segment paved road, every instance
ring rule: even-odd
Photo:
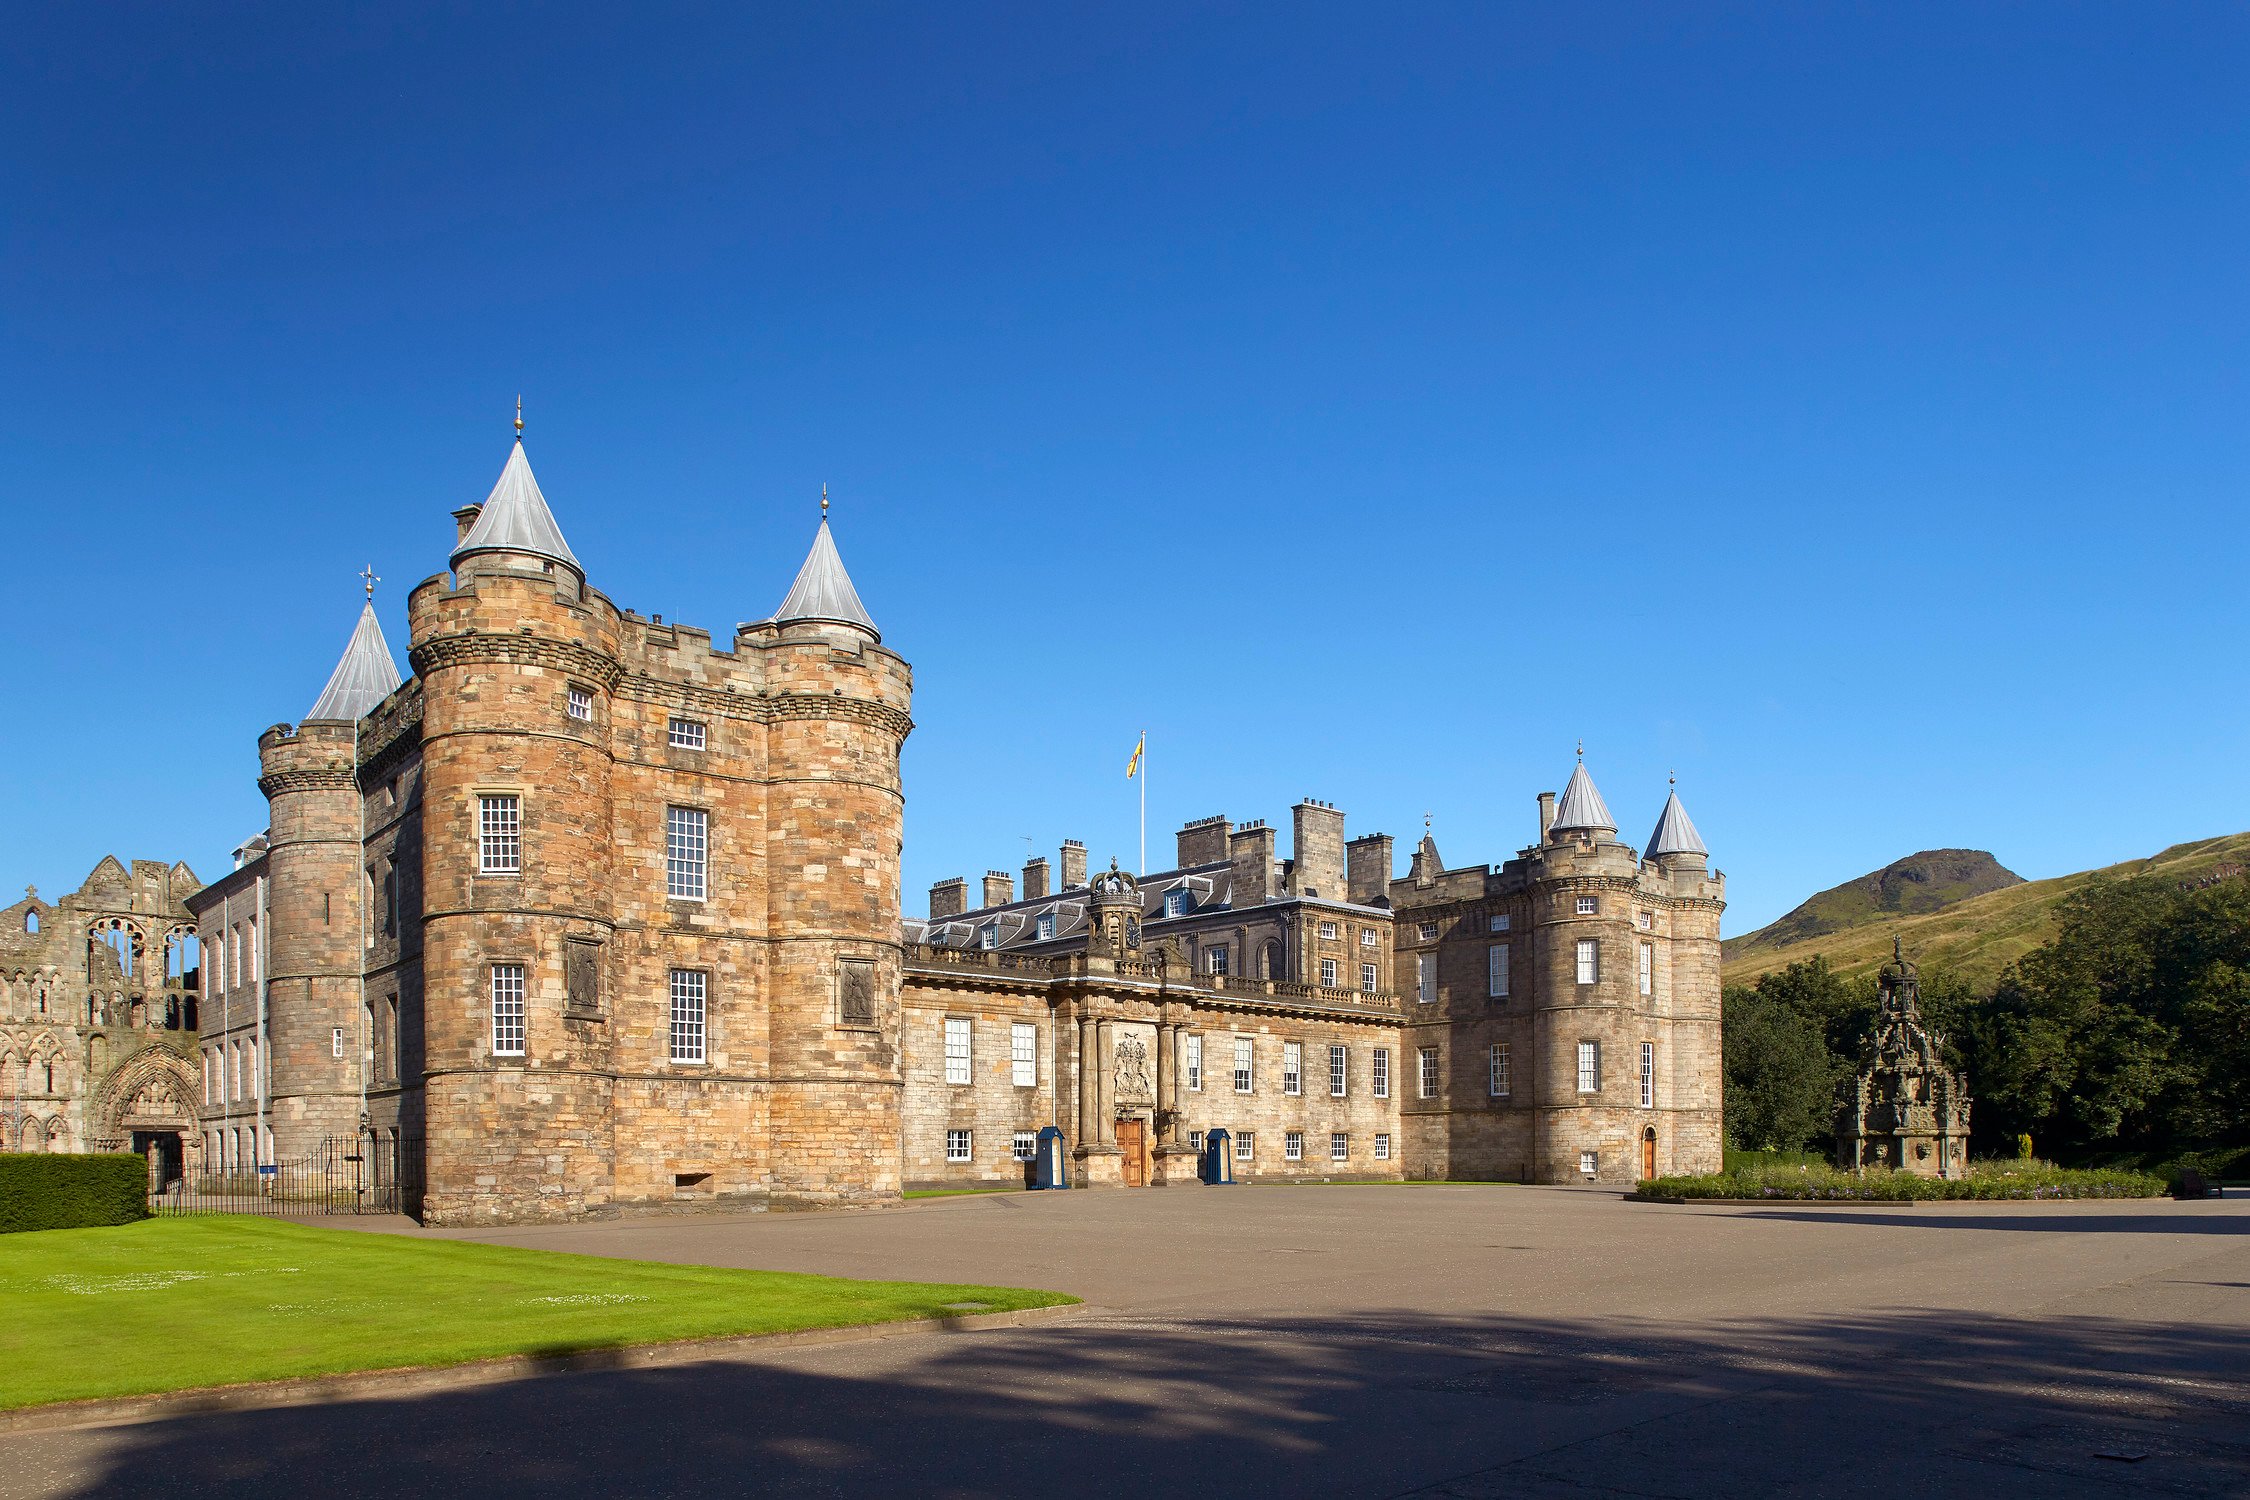
[[[677,1368],[586,1373],[435,1395],[21,1436],[0,1443],[0,1494],[271,1497],[390,1495],[1265,1495],[1565,1497],[2250,1495],[2250,1201],[1871,1209],[1659,1207],[1582,1189],[1245,1186],[943,1199],[886,1212],[623,1223],[460,1236],[599,1254],[871,1276],[1057,1286],[1096,1305],[1067,1324],[790,1349]]]

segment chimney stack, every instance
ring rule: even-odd
[[[1345,815],[1330,804],[1308,798],[1293,807],[1293,894],[1331,900],[1346,899],[1346,862],[1344,846]]]
[[[1046,897],[1050,892],[1049,880],[1050,864],[1044,856],[1031,858],[1023,867],[1022,878],[1023,897],[1027,900],[1034,900]]]
[[[983,879],[983,907],[993,907],[1011,904],[1014,899],[1014,879],[1009,873],[994,870],[987,872]]]
[[[454,511],[452,515],[457,524],[456,548],[466,541],[467,536],[481,513],[482,506],[479,502]]]
[[[1066,838],[1062,844],[1060,852],[1060,889],[1067,890],[1085,887],[1087,883],[1087,859],[1085,847],[1081,841]]]
[[[1357,904],[1372,905],[1386,902],[1388,885],[1392,877],[1393,843],[1391,836],[1378,833],[1361,836],[1346,843],[1347,871],[1347,899]]]
[[[929,913],[932,920],[958,916],[967,909],[967,880],[961,877],[953,877],[931,885],[929,895]]]
[[[1548,841],[1556,810],[1556,794],[1550,791],[1538,793],[1538,823],[1539,843],[1544,844]]]
[[[1229,840],[1229,856],[1233,865],[1231,905],[1236,909],[1268,903],[1276,895],[1274,884],[1276,833],[1259,818],[1232,830]]]
[[[1225,815],[1216,815],[1183,825],[1177,836],[1177,858],[1179,867],[1186,868],[1229,860],[1228,843],[1231,826]]]

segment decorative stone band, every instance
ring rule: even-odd
[[[262,776],[258,784],[261,792],[269,798],[283,793],[346,790],[356,789],[358,782],[356,775],[349,769],[324,769],[277,772]]]
[[[415,644],[408,655],[416,676],[426,676],[431,670],[467,665],[533,665],[583,677],[606,691],[614,691],[624,669],[615,659],[580,644],[535,636],[475,633],[436,637]]]

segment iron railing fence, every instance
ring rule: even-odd
[[[302,1157],[278,1160],[257,1170],[186,1174],[149,1193],[149,1210],[156,1215],[247,1214],[293,1217],[418,1212],[422,1195],[423,1141],[418,1135],[398,1135],[382,1138],[326,1139]]]

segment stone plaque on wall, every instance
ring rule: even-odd
[[[563,944],[567,1015],[582,1018],[599,1016],[601,1007],[599,953],[599,943],[589,938],[566,937]]]
[[[839,1021],[841,1025],[871,1027],[876,1025],[876,971],[873,963],[860,960],[842,960],[839,965]]]

